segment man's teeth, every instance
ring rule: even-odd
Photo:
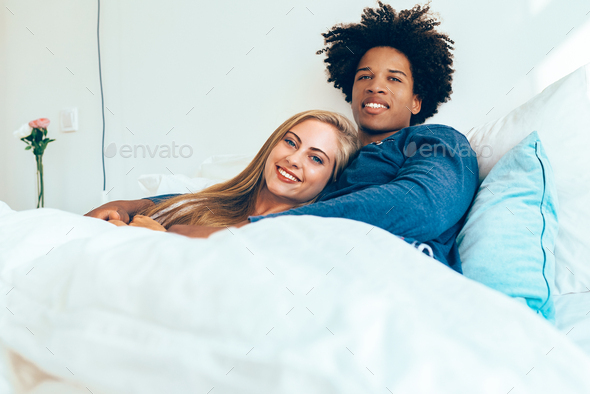
[[[293,181],[297,181],[298,182],[299,180],[286,172],[283,169],[279,168],[278,170],[281,175]]]
[[[369,103],[365,104],[365,107],[376,108],[387,108],[386,106],[381,104],[375,103]]]

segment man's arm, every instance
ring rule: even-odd
[[[92,210],[83,216],[87,216],[109,221],[110,220],[118,220],[128,224],[133,216],[144,209],[152,206],[170,198],[180,195],[181,194],[168,194],[166,195],[161,195],[153,197],[136,200],[121,200],[110,202]]]
[[[144,209],[154,205],[154,203],[147,199],[141,199],[139,200],[121,200],[110,202],[92,210],[84,215],[104,220],[119,220],[125,223],[129,223],[130,219],[138,212]]]
[[[342,196],[280,213],[249,218],[251,222],[266,218],[284,215],[312,215],[324,217],[341,217],[365,222],[384,229],[397,235],[427,241],[436,238],[459,221],[468,209],[478,186],[478,168],[476,156],[466,139],[461,138],[462,146],[457,150],[457,146],[452,147],[441,138],[428,136],[420,139],[416,153],[411,157],[407,158],[394,180],[387,184],[374,186]],[[439,146],[436,157],[433,150],[428,154],[419,149],[426,144]],[[441,146],[445,146],[446,153],[442,154]]]

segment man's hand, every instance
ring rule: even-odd
[[[155,204],[150,200],[141,200],[122,200],[110,202],[92,210],[83,216],[87,216],[109,221],[114,220],[118,220],[128,224],[130,220],[136,213],[143,209]]]

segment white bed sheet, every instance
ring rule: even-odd
[[[555,296],[554,299],[556,311],[556,327],[567,335],[567,337],[579,346],[586,354],[590,356],[590,292],[585,292],[581,293],[573,293]]]
[[[363,223],[346,220],[309,217],[274,218],[199,240],[136,228],[118,228],[105,222],[51,209],[15,212],[0,202],[0,362],[7,371],[3,383],[11,389],[7,394],[92,393],[96,394],[139,393],[329,393],[522,393],[590,393],[590,359],[562,333],[520,303],[452,271],[391,234]]]

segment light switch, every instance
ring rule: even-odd
[[[78,130],[78,112],[77,108],[68,108],[60,111],[60,125],[62,132],[74,132]]]

